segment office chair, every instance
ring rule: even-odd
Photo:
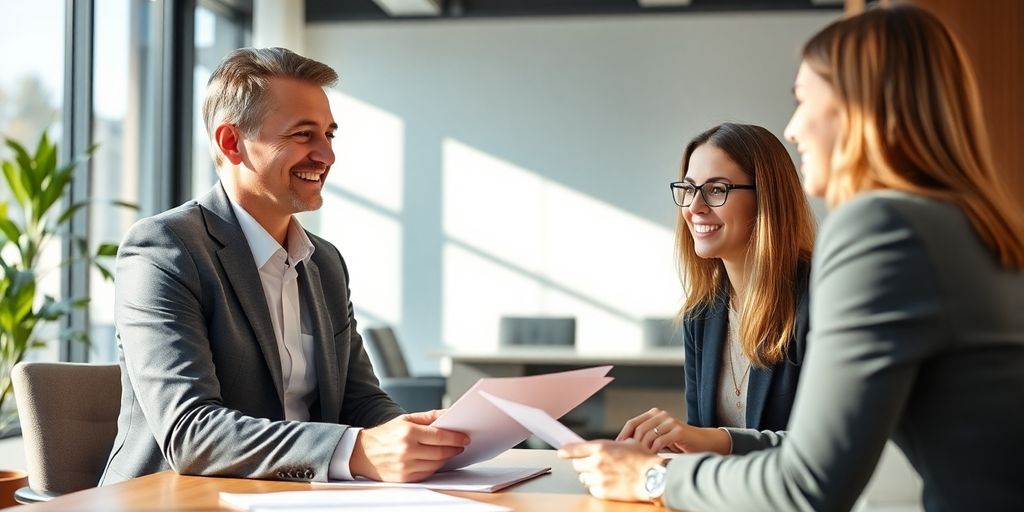
[[[21,362],[12,369],[12,378],[27,459],[29,486],[16,491],[15,498],[19,503],[26,504],[48,500],[59,495],[97,486],[116,435],[121,396],[120,368],[115,364],[36,363]]]
[[[527,345],[533,346],[542,345],[575,346],[576,322],[574,317],[524,317],[502,316],[499,322],[499,346]]]
[[[642,319],[642,325],[643,347],[683,347],[683,335],[681,331],[681,326],[675,322],[672,318],[658,317],[646,317]]]
[[[379,369],[382,387],[397,404],[410,413],[441,408],[446,386],[446,379],[439,376],[412,376],[409,370],[400,345],[392,328],[384,326],[364,329],[363,338],[367,341],[375,368]]]

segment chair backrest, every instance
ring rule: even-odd
[[[663,317],[647,317],[642,320],[642,327],[643,345],[646,347],[671,347],[683,345],[683,335],[681,331],[681,326],[671,318]]]
[[[121,397],[120,368],[115,364],[39,363],[23,363],[14,366],[12,377],[25,448],[30,487],[37,491],[62,494],[97,486],[116,434]]]
[[[394,332],[391,328],[387,326],[364,329],[363,337],[371,344],[371,350],[376,354],[383,366],[382,371],[383,377],[394,378],[406,378],[411,376],[400,345]]]
[[[552,345],[575,346],[575,317],[514,317],[506,316],[500,318],[499,329],[499,345]]]

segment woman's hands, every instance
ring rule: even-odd
[[[648,497],[644,487],[644,480],[647,469],[663,461],[660,457],[652,455],[633,442],[618,442],[606,440],[599,440],[565,445],[558,453],[560,458],[572,459],[573,467],[580,475],[580,480],[590,493],[597,498],[624,501],[647,501]]]
[[[675,452],[712,452],[725,455],[731,453],[731,438],[726,431],[716,428],[707,428],[695,427],[678,420],[665,411],[657,408],[653,408],[648,411],[627,421],[615,441],[635,440],[640,447],[650,453],[656,453],[663,450],[669,450]]]

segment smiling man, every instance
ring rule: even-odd
[[[322,190],[335,158],[331,143],[337,128],[323,88],[338,81],[334,69],[281,48],[247,49],[232,51],[211,75],[202,110],[220,180],[204,197],[133,225],[118,253],[115,310],[123,389],[118,431],[101,483],[108,484],[170,468],[184,474],[309,481],[363,477],[388,481],[414,481],[426,478],[469,443],[466,435],[430,427],[440,411],[406,414],[380,388],[356,329],[344,259],[332,244],[304,230],[293,214],[322,206]]]

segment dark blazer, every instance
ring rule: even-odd
[[[302,305],[308,309],[313,329],[318,398],[311,408],[311,422],[284,421],[281,361],[258,271],[249,246],[220,183],[201,199],[136,223],[128,232],[119,249],[116,271],[115,319],[122,374],[122,397],[118,431],[101,483],[108,484],[170,468],[180,473],[252,478],[327,481],[330,460],[347,426],[373,427],[404,412],[380,389],[356,327],[349,295],[347,267],[335,246],[309,233],[315,249],[311,259],[297,268]]]
[[[699,427],[717,427],[717,394],[721,368],[722,352],[727,334],[728,296],[723,292],[709,307],[701,311],[691,311],[683,317],[685,360],[687,423]],[[761,430],[781,430],[786,428],[795,397],[808,334],[808,301],[809,265],[803,265],[798,269],[796,293],[797,298],[796,324],[785,359],[771,367],[763,368],[752,367],[749,374],[747,392],[746,427]]]
[[[693,510],[849,510],[868,482],[888,439],[894,440],[923,479],[923,503],[927,511],[1024,511],[1024,360],[1024,271],[1004,269],[959,207],[949,202],[893,191],[864,193],[833,210],[822,226],[812,264],[811,332],[797,402],[787,432],[731,429],[734,455],[688,454],[669,462],[665,501],[670,508]]]

